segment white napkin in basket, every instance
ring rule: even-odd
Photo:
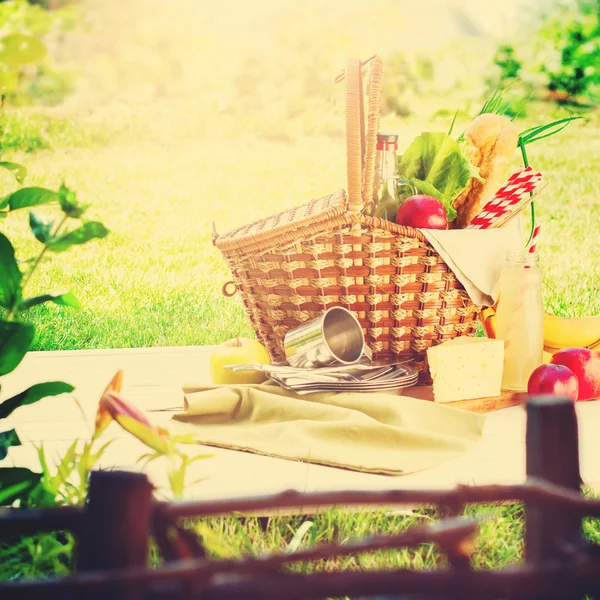
[[[423,234],[452,270],[475,304],[486,306],[492,306],[498,298],[498,287],[500,272],[505,260],[507,250],[523,248],[521,223],[518,216],[501,228],[481,230],[476,229],[446,230],[420,229]]]

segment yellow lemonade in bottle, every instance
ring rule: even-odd
[[[500,294],[496,317],[496,337],[505,341],[505,353],[502,389],[514,391],[526,391],[529,378],[533,370],[543,363],[543,337],[544,315],[542,296],[542,272],[539,266],[538,255],[519,250],[508,252],[500,278]]]

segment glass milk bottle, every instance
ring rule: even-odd
[[[521,250],[507,252],[506,261],[500,276],[500,292],[496,317],[497,339],[505,340],[505,353],[502,389],[514,391],[526,391],[529,378],[533,370],[543,363],[543,336],[544,314],[542,299],[542,272],[540,268],[538,255]]]

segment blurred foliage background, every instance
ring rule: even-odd
[[[65,36],[76,27],[80,20],[80,14],[74,4],[63,3],[60,7],[56,2],[54,10],[48,10],[48,2],[30,2],[13,0],[0,3],[0,35],[2,46],[0,53],[0,86],[8,102],[13,106],[30,105],[55,105],[61,103],[69,93],[74,90],[75,74],[64,63],[64,57],[61,52]],[[8,51],[15,48],[21,48],[20,55],[16,56]]]
[[[517,113],[526,97],[580,107],[596,105],[600,88],[600,0],[540,0],[534,4],[521,1],[424,0],[417,5],[407,0],[379,0],[343,3],[309,0],[305,2],[225,0],[216,4],[189,0],[127,0],[11,0],[0,2],[0,36],[17,33],[33,36],[45,45],[44,55],[21,65],[3,65],[0,51],[0,85],[11,106],[63,106],[55,115],[97,117],[118,130],[124,118],[128,136],[172,129],[175,135],[231,135],[256,134],[277,140],[316,134],[340,135],[341,94],[331,81],[348,56],[383,55],[386,67],[384,113],[398,117],[444,117],[458,110],[470,115],[483,97],[502,81]],[[157,117],[152,124],[135,122],[139,107],[152,105]],[[174,116],[174,105],[179,107],[183,123]]]

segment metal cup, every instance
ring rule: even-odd
[[[287,332],[284,341],[284,350],[288,361],[292,366],[307,368],[328,366],[334,364],[352,364],[361,358],[365,349],[365,341],[361,325],[356,317],[347,309],[340,307],[332,307],[319,317],[309,321]]]

